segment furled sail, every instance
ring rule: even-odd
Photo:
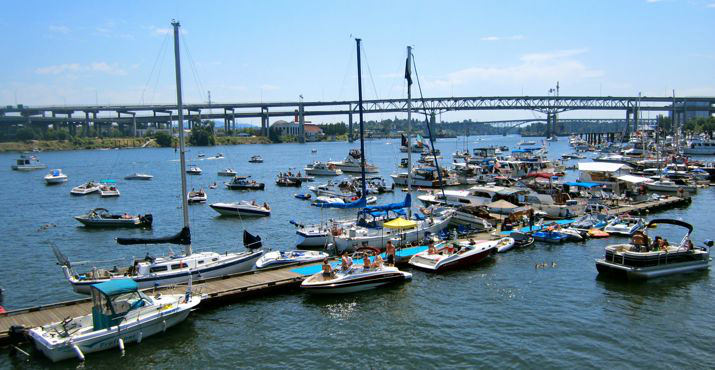
[[[184,227],[180,232],[172,236],[165,237],[161,238],[117,238],[117,243],[123,245],[146,244],[167,244],[190,245],[191,241],[190,229],[188,227]]]

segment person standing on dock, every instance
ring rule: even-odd
[[[528,213],[529,225],[529,231],[531,232],[533,230],[535,214],[534,210],[533,209],[529,209]]]

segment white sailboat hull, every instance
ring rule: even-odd
[[[366,242],[368,246],[376,247],[381,249],[385,247],[387,241],[396,238],[403,240],[407,242],[417,241],[424,237],[425,233],[428,232],[435,235],[448,226],[452,215],[442,218],[438,218],[430,225],[425,227],[424,222],[419,228],[411,230],[401,231],[382,230],[379,234],[373,234],[369,231],[367,235],[361,235],[357,234],[353,237],[349,236],[352,230],[345,231],[348,235],[333,237],[334,244],[339,252],[353,250],[361,246]]]

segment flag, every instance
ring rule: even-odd
[[[403,134],[401,134],[401,146],[406,147],[408,146],[408,142],[406,136]]]
[[[405,74],[405,79],[407,80],[408,86],[412,86],[411,70],[409,61],[409,57],[406,61]]]

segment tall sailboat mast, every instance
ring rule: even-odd
[[[365,171],[366,159],[365,161],[364,134],[363,111],[362,84],[361,73],[361,41],[360,37],[355,39],[357,46],[357,58],[358,80],[358,96],[359,100],[358,104],[359,112],[360,138],[361,167],[361,174],[362,182],[361,197],[367,199],[367,188]]]
[[[407,46],[407,57],[405,73],[405,77],[407,81],[407,156],[408,160],[407,167],[407,185],[408,193],[411,197],[412,185],[412,180],[411,167],[412,163],[411,156],[412,147],[411,140],[411,132],[412,128],[411,121],[411,110],[412,106],[411,97],[411,87],[412,83],[411,74],[412,46]],[[412,215],[412,210],[410,206],[408,209],[408,215],[410,219]]]
[[[175,66],[177,98],[178,124],[179,136],[179,150],[180,162],[182,207],[184,228],[189,229],[188,201],[187,196],[187,190],[185,154],[185,144],[183,120],[183,115],[182,92],[180,60],[179,35],[179,30],[180,24],[177,20],[172,20],[174,36]],[[188,256],[192,254],[191,244],[190,243],[185,246],[185,255]]]

